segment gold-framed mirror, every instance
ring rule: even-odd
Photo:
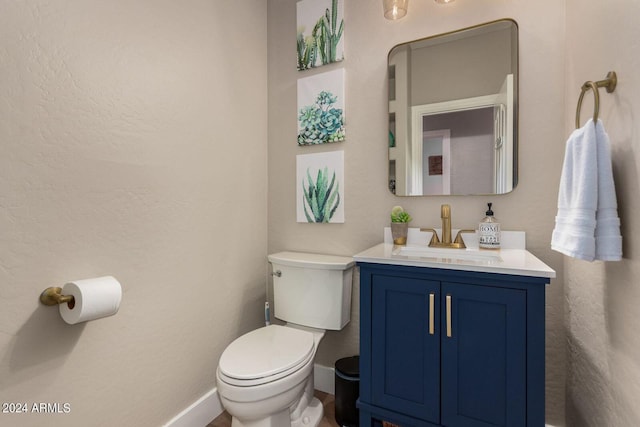
[[[503,19],[398,45],[391,49],[388,59],[389,103],[389,189],[398,196],[500,194],[511,192],[517,183],[518,145],[518,29],[515,20]]]

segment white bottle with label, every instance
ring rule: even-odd
[[[491,209],[492,203],[488,203],[488,209],[486,212],[486,216],[479,224],[478,232],[479,238],[479,247],[483,249],[500,249],[500,225],[493,216],[493,212]]]

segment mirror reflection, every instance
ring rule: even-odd
[[[389,96],[389,188],[397,196],[498,194],[511,192],[517,183],[517,99],[518,59],[517,24],[512,20],[500,20],[450,33],[398,45],[390,51],[388,59]]]

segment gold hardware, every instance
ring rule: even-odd
[[[615,71],[611,71],[607,73],[606,79],[594,82],[592,81],[588,81],[583,84],[581,88],[581,93],[578,101],[576,113],[576,129],[580,127],[580,115],[583,99],[586,92],[590,89],[593,91],[594,97],[594,112],[593,117],[594,125],[597,121],[599,112],[599,93],[598,88],[602,87],[606,88],[607,93],[613,93],[617,85],[617,75]]]
[[[442,204],[441,207],[442,232],[442,244],[451,244],[451,210],[449,204]]]
[[[464,249],[467,247],[463,244],[457,243],[450,243],[446,244],[443,242],[432,245],[428,245],[431,247],[448,248],[453,249]]]
[[[468,229],[463,229],[458,231],[454,240],[454,244],[456,244],[460,245],[460,248],[466,248],[466,246],[463,240],[462,235],[464,233],[476,233],[476,230]]]
[[[430,292],[429,297],[429,333],[430,335],[434,335],[435,331],[434,325],[435,321],[435,294]]]
[[[62,288],[58,287],[49,287],[42,292],[40,296],[40,302],[45,305],[50,306],[66,303],[68,304],[69,308],[73,308],[75,304],[75,298],[71,295],[62,295]]]
[[[440,243],[438,236],[434,228],[420,228],[420,231],[423,232],[432,232],[432,236],[430,241],[429,246],[434,246]]]
[[[452,309],[451,305],[452,303],[451,299],[451,295],[446,295],[446,331],[447,337],[451,338],[452,336],[452,324],[451,313]]]
[[[467,230],[467,229],[458,231],[455,239],[452,243],[451,234],[451,210],[450,205],[444,203],[441,207],[442,231],[442,241],[440,241],[435,230],[430,228],[422,228],[419,230],[423,232],[430,231],[433,233],[429,246],[430,247],[448,248],[457,249],[465,249],[466,247],[461,235],[463,233],[475,233],[475,230]]]

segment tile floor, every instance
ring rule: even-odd
[[[316,390],[315,395],[323,404],[324,408],[324,416],[318,427],[340,427],[335,420],[334,399],[333,395],[317,391]],[[210,423],[206,427],[231,427],[231,416],[225,411]]]

